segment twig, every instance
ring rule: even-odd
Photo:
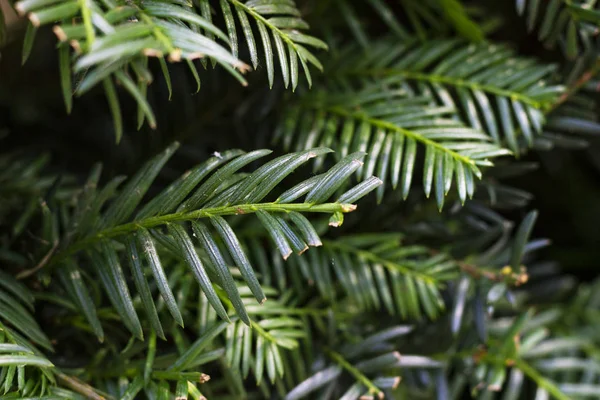
[[[462,271],[463,271],[470,275],[474,278],[478,279],[484,277],[489,280],[493,281],[500,282],[505,280],[505,276],[501,274],[481,269],[471,264],[465,263],[466,262],[457,261],[457,263]]]
[[[526,283],[528,279],[528,275],[524,266],[519,272],[515,272],[510,266],[506,266],[497,272],[482,268],[464,261],[453,259],[453,260],[460,269],[462,271],[466,273],[475,279],[484,278],[494,282],[506,282],[514,284],[516,286]],[[430,248],[429,253],[434,256],[441,253],[440,251]]]
[[[600,72],[600,59],[595,62],[595,64],[587,71],[586,71],[579,77],[575,83],[571,86],[546,110],[546,114],[550,113],[558,107],[565,102],[575,94],[588,82]]]
[[[59,245],[59,241],[55,240],[51,248],[35,267],[31,268],[32,269],[25,270],[19,273],[16,277],[18,280],[24,279],[30,276],[45,266],[49,261],[52,256],[55,252]]]
[[[365,386],[368,390],[369,394],[376,395],[379,399],[383,399],[384,393],[369,379],[359,370],[344,359],[344,357],[338,353],[334,351],[327,349],[326,351],[332,360],[342,368],[351,374],[354,378]],[[396,357],[399,359],[401,354],[395,353]]]
[[[515,361],[515,367],[520,370],[528,377],[536,383],[538,387],[545,389],[548,392],[557,400],[570,400],[571,398],[563,393],[559,387],[551,381],[543,376],[536,370],[523,360],[519,359]]]
[[[102,396],[97,393],[94,388],[74,377],[65,374],[60,372],[56,372],[56,375],[59,381],[67,387],[84,396],[89,399],[94,400],[107,400],[107,397]]]
[[[468,263],[461,261],[456,261],[461,270],[472,276],[473,278],[478,279],[482,277],[494,282],[505,282],[516,286],[520,286],[528,281],[528,275],[524,266],[520,271],[516,272],[509,266],[505,266],[498,272],[483,269]]]

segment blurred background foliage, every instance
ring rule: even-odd
[[[313,263],[328,271],[329,265],[317,261],[341,250],[344,237],[353,232],[404,232],[408,242],[447,251],[453,259],[435,259],[440,263],[462,263],[453,266],[486,282],[476,288],[458,279],[431,296],[455,308],[462,292],[463,306],[469,289],[476,293],[467,303],[475,310],[463,320],[472,330],[460,344],[452,340],[459,327],[451,326],[456,316],[441,312],[433,302],[410,311],[409,319],[424,315],[441,319],[417,324],[416,332],[402,331],[390,336],[395,347],[411,349],[405,363],[397,362],[407,386],[401,385],[397,398],[432,398],[432,385],[443,388],[440,365],[418,356],[436,357],[479,342],[472,336],[491,337],[491,350],[517,351],[504,339],[520,329],[533,343],[549,325],[557,336],[583,336],[598,341],[590,327],[596,322],[598,261],[600,237],[600,80],[586,72],[597,72],[598,25],[582,26],[580,36],[573,37],[570,21],[558,20],[560,14],[544,16],[551,4],[540,6],[534,19],[529,1],[506,1],[404,0],[386,2],[400,23],[397,35],[413,35],[420,40],[457,37],[476,43],[486,39],[509,45],[517,55],[559,65],[552,78],[562,76],[566,87],[577,87],[578,92],[552,111],[542,136],[536,136],[532,147],[523,146],[517,161],[500,160],[486,175],[473,200],[462,209],[454,197],[439,213],[434,200],[414,191],[403,202],[399,193],[390,191],[382,206],[372,196],[361,202],[361,210],[370,210],[367,220],[358,213],[349,214],[340,230],[329,233],[330,242],[307,253]],[[272,136],[280,121],[278,117],[289,110],[296,97],[308,93],[303,82],[293,94],[277,75],[271,90],[264,65],[259,63],[258,72],[245,75],[249,85],[243,87],[223,68],[198,68],[201,84],[199,93],[193,76],[183,63],[169,64],[170,86],[164,81],[159,60],[150,59],[148,67],[155,79],[148,87],[147,98],[156,116],[157,128],[136,122],[137,104],[119,87],[123,124],[123,138],[116,144],[113,117],[101,86],[74,100],[71,114],[66,113],[61,87],[56,37],[50,26],[40,26],[27,61],[23,65],[23,46],[27,20],[10,14],[7,2],[1,2],[8,22],[0,53],[0,150],[31,162],[13,167],[22,173],[22,187],[6,178],[0,211],[0,229],[12,233],[2,237],[10,251],[0,251],[0,259],[18,269],[44,257],[48,243],[38,249],[30,241],[39,239],[23,226],[20,217],[29,197],[68,199],[84,182],[95,162],[104,163],[100,187],[119,175],[133,175],[143,163],[175,141],[183,143],[177,157],[169,160],[148,192],[153,196],[185,170],[232,146],[248,151],[261,148],[284,149],[282,144],[273,145]],[[384,21],[368,1],[300,0],[295,3],[311,26],[310,33],[330,44],[332,58],[346,45],[368,46],[370,38],[378,38],[394,28],[393,22]],[[530,237],[537,238],[524,249],[529,281],[525,285],[517,265],[504,277],[501,267],[511,263],[509,236],[521,227],[533,225],[531,208],[540,212]],[[96,351],[88,341],[48,323],[48,337],[58,338],[57,350],[63,367],[79,367],[80,360],[70,341],[85,347],[88,355]],[[142,345],[132,345],[112,309],[103,309],[109,332],[117,337],[110,351],[116,354],[124,347],[122,358],[111,359],[116,370],[135,358]],[[528,365],[519,365],[507,372],[497,366],[483,371],[486,383],[508,382],[503,395],[517,385]],[[298,277],[281,276],[281,264],[274,261],[261,273],[269,279],[263,284],[285,290],[286,285],[303,287]],[[508,319],[513,313],[503,296],[522,304],[552,305],[547,314]],[[469,363],[448,367],[454,399],[467,392],[460,371],[477,369]],[[198,295],[198,309],[184,310],[198,331],[206,334],[209,308]],[[478,321],[486,301],[495,296],[499,304],[492,323],[487,328]],[[172,267],[175,292],[185,297],[188,272],[179,266]],[[461,259],[477,252],[474,263],[493,266],[487,281]],[[362,324],[342,318],[338,329],[349,329],[348,338],[368,336],[356,327]],[[334,337],[331,320],[319,313],[310,323]],[[369,321],[388,318],[379,308],[363,318],[367,330],[375,330]],[[63,312],[56,303],[36,312],[42,319]],[[570,382],[575,375],[552,370],[551,360],[539,367]],[[293,307],[296,300],[282,296],[267,304]],[[330,287],[324,284],[310,289],[329,301]],[[384,298],[369,301],[365,294],[360,307],[377,309],[371,301],[387,305]],[[523,357],[535,357],[546,353],[533,347],[523,349]],[[50,278],[44,275],[30,285],[36,290],[50,283]],[[215,382],[215,393],[226,389],[231,376]],[[248,238],[256,234],[256,226],[238,225]],[[518,284],[510,296],[505,293],[504,278]],[[326,75],[313,71],[315,86],[328,82]],[[107,352],[94,359],[90,371],[97,371]],[[531,398],[535,385],[527,380],[524,397]],[[113,388],[106,382],[118,375],[97,378],[105,388]],[[215,349],[206,356],[212,361],[224,356]],[[559,31],[543,33],[544,20]],[[235,328],[217,327],[232,339]],[[451,13],[456,4],[462,4],[467,13]],[[240,59],[249,60],[248,49],[240,47]],[[482,251],[488,243],[500,243],[494,251]],[[313,284],[320,278],[306,272],[304,278]],[[291,257],[290,264],[303,268],[299,257]],[[578,350],[566,348],[567,355],[580,356]],[[396,382],[379,382],[383,388],[390,389]],[[423,367],[435,372],[424,375],[417,369]],[[291,389],[290,381],[276,390]],[[320,359],[316,366],[324,369],[328,366]],[[50,381],[68,376],[44,376]],[[320,50],[317,55],[324,60],[328,53]],[[8,169],[12,158],[0,165]],[[343,290],[361,292],[350,285]],[[180,349],[191,343],[178,342]],[[38,175],[60,177],[38,179]],[[446,398],[440,388],[438,399]],[[384,349],[389,342],[380,338]],[[325,230],[318,221],[319,234]],[[251,239],[245,246],[255,248]],[[427,253],[424,259],[438,255]]]

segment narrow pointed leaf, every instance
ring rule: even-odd
[[[245,324],[249,325],[250,321],[232,275],[218,247],[206,225],[199,222],[192,222],[192,227],[195,234],[216,270],[221,279],[223,287],[234,307],[239,317]]]
[[[206,272],[204,266],[195,250],[194,245],[183,227],[175,224],[171,224],[167,226],[186,262],[191,268],[207,299],[219,316],[226,321],[230,320],[221,302],[218,297]]]
[[[70,286],[76,296],[78,304],[91,327],[100,342],[103,342],[104,338],[104,334],[102,326],[97,315],[96,307],[93,301],[77,267],[71,260],[67,260],[60,270],[60,277],[64,284]]]
[[[167,308],[177,324],[183,327],[183,320],[175,299],[166,276],[150,233],[145,229],[139,229],[137,233],[137,243],[143,250],[146,259],[150,267],[159,291],[167,307]]]
[[[233,160],[213,174],[210,178],[197,189],[191,197],[180,206],[180,210],[183,211],[194,209],[201,205],[213,195],[215,190],[220,184],[240,169],[252,162],[271,153],[271,150],[258,150],[243,155]]]
[[[101,242],[101,252],[104,265],[101,268],[106,270],[111,283],[119,298],[120,303],[122,307],[120,311],[121,317],[127,320],[132,329],[132,333],[142,340],[143,336],[142,328],[133,304],[123,271],[119,262],[116,252],[109,242],[105,240]]]
[[[365,154],[364,152],[356,152],[345,157],[328,171],[322,179],[308,194],[305,201],[307,203],[314,203],[326,201],[345,181],[348,177],[356,171],[362,164],[361,160]]]
[[[164,165],[180,145],[176,142],[165,150],[149,161],[130,179],[117,198],[113,202],[103,217],[104,221],[103,227],[112,226],[124,222],[131,214],[135,209]]]
[[[253,268],[244,251],[236,235],[225,219],[219,216],[216,216],[211,218],[212,225],[216,228],[219,234],[225,243],[235,263],[240,269],[242,276],[258,302],[262,304],[266,299],[265,295],[255,274]]]

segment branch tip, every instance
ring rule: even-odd
[[[36,14],[32,13],[30,13],[28,17],[33,26],[37,28],[38,27],[39,27],[41,23],[39,18]]]
[[[23,7],[22,2],[18,2],[14,4],[13,7],[17,12],[20,17],[24,17],[25,16],[27,12],[26,11]]]
[[[56,25],[52,27],[53,32],[58,39],[58,40],[62,42],[66,42],[68,39],[68,38],[63,29],[58,25]]]

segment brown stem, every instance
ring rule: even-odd
[[[529,277],[524,266],[520,267],[520,271],[514,271],[510,266],[506,266],[497,272],[483,269],[471,264],[466,263],[462,261],[456,261],[462,271],[470,275],[476,279],[482,278],[482,277],[494,282],[505,282],[510,285],[519,286],[526,283]]]
[[[550,106],[546,112],[549,113],[554,110],[570,98],[580,90],[580,89],[600,72],[600,60],[597,60],[593,66],[582,74],[573,85],[568,88],[557,100],[557,101]]]
[[[505,280],[505,276],[499,273],[495,273],[491,271],[487,271],[479,268],[471,264],[466,263],[459,260],[457,263],[462,271],[472,276],[473,278],[478,279],[482,277],[492,281],[500,282]]]
[[[45,266],[49,261],[57,249],[59,244],[59,240],[55,240],[51,248],[35,267],[31,268],[32,269],[25,270],[19,273],[16,277],[18,280],[24,279],[30,276]]]
[[[113,399],[102,396],[95,391],[94,388],[74,377],[65,374],[60,372],[56,372],[56,375],[59,381],[65,386],[84,396],[89,399],[94,400],[104,400]]]

